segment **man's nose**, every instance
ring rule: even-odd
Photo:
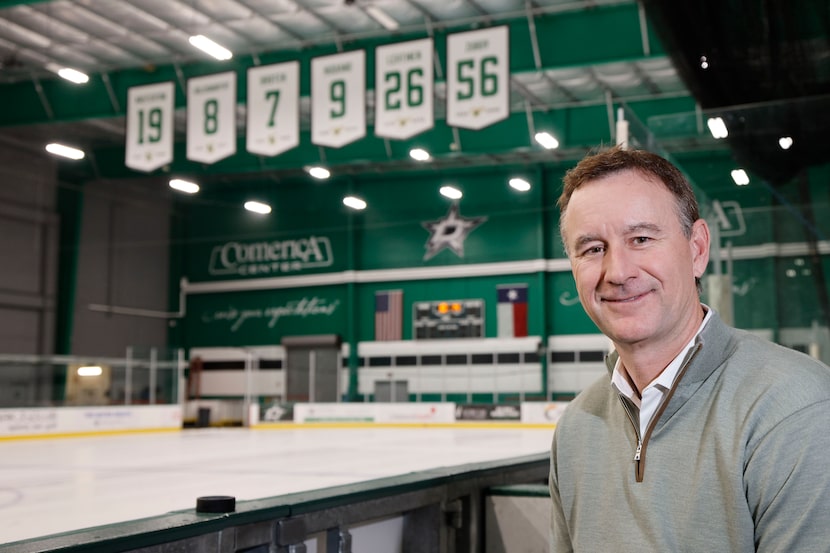
[[[603,259],[604,279],[609,282],[615,284],[624,284],[631,278],[636,276],[637,270],[632,253],[628,251],[622,246],[608,246]]]

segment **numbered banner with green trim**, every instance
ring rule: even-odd
[[[236,150],[236,73],[226,72],[207,76],[191,78],[187,84],[187,159],[204,163],[213,163],[234,154]]]
[[[509,74],[508,27],[503,26],[487,29],[451,34],[447,38],[447,123],[452,126],[477,130],[507,118],[509,114]]]
[[[247,75],[248,84],[247,103],[246,148],[248,152],[260,155],[275,156],[300,144],[299,118],[299,78],[300,64],[296,61],[283,63],[251,68]]]
[[[165,82],[151,85],[131,87],[128,91],[127,110],[127,126],[125,156],[125,166],[135,170],[149,172],[173,161],[174,89],[174,82]]]
[[[396,139],[407,139],[434,126],[433,103],[433,40],[429,38],[381,46],[376,49],[375,120],[375,136]]]
[[[313,58],[311,62],[311,138],[313,144],[332,147],[341,147],[365,136],[366,132],[365,97],[365,50],[358,50],[345,53]]]

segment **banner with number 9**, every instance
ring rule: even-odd
[[[311,138],[313,144],[334,147],[341,147],[365,136],[366,132],[365,95],[366,91],[365,74],[365,50],[358,50],[341,54],[313,58],[311,62]]]

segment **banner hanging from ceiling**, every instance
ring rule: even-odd
[[[478,130],[509,117],[509,68],[508,27],[502,26],[487,29],[451,34],[447,38],[447,111],[446,120],[448,125],[467,129]]]
[[[311,139],[313,144],[338,148],[364,137],[366,133],[365,98],[365,50],[359,50],[345,53],[312,58],[311,65]]]
[[[125,156],[125,165],[129,168],[140,171],[149,172],[173,161],[174,101],[175,91],[173,82],[165,82],[151,85],[132,87],[128,90],[127,111],[127,126]]]
[[[434,127],[433,102],[433,42],[430,38],[382,46],[376,48],[375,103],[375,135],[381,137],[395,139],[406,139]]]
[[[189,79],[187,85],[187,159],[208,164],[216,162],[236,153],[236,74],[231,71],[217,74]]]
[[[298,61],[250,68],[247,75],[247,103],[246,148],[249,153],[267,156],[275,156],[300,144],[299,116],[299,88],[300,66]]]

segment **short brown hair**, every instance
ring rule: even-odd
[[[641,173],[644,177],[653,179],[663,184],[675,197],[677,210],[683,232],[687,238],[691,237],[692,226],[700,217],[698,203],[690,183],[679,169],[665,158],[646,150],[629,150],[616,146],[587,155],[573,168],[568,171],[563,179],[563,191],[557,202],[560,212],[560,236],[562,220],[573,192],[588,182],[603,178],[622,171],[633,170]]]

